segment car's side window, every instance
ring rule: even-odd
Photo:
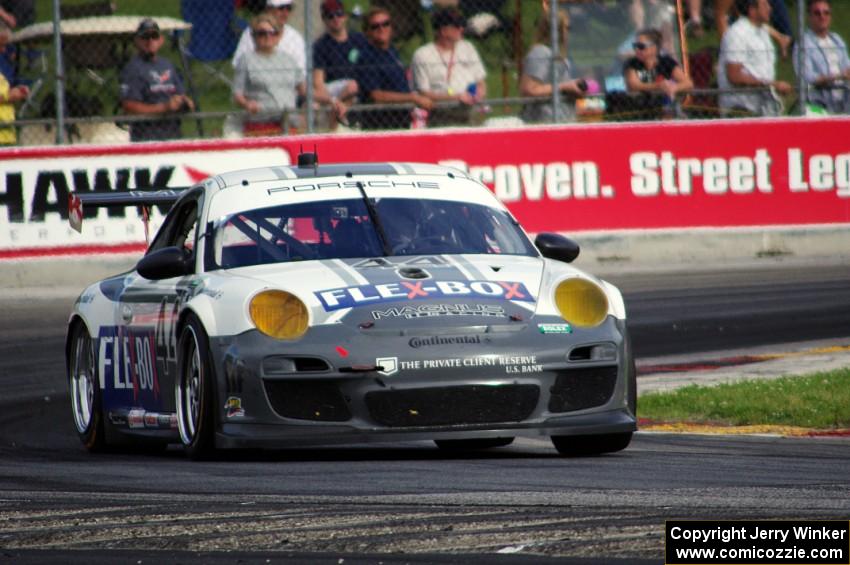
[[[178,214],[176,228],[171,239],[170,245],[183,248],[190,256],[194,252],[196,229],[198,221],[197,202],[192,202],[182,206]]]
[[[169,212],[148,251],[149,252],[171,246],[182,247],[191,255],[194,251],[200,205],[198,197],[181,202]]]

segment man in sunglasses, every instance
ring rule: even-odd
[[[325,0],[321,5],[321,15],[326,31],[313,45],[313,79],[315,98],[320,103],[331,105],[337,118],[342,119],[349,105],[355,101],[358,91],[355,64],[360,54],[369,44],[362,33],[348,30],[347,23],[348,19],[343,6],[339,0]]]
[[[411,104],[426,110],[430,110],[433,102],[425,96],[411,90],[407,75],[407,70],[398,52],[392,45],[392,21],[390,13],[384,8],[374,7],[367,13],[363,23],[368,43],[358,58],[357,65],[357,80],[360,91],[360,101],[364,103],[393,104]],[[359,119],[362,129],[372,129],[409,128],[411,123],[411,113],[409,108],[387,108],[359,112]]]
[[[132,141],[143,141],[176,139],[181,137],[181,133],[179,113],[194,110],[195,105],[192,99],[186,95],[182,80],[173,64],[165,58],[158,56],[158,52],[165,42],[157,23],[152,19],[148,18],[141,21],[135,34],[134,41],[138,53],[127,64],[122,70],[120,76],[120,99],[124,113],[138,115],[147,115],[157,119],[130,122],[130,137]]]
[[[832,16],[831,3],[827,0],[808,0],[809,26],[802,37],[802,70],[799,66],[798,61],[799,43],[795,45],[793,61],[797,74],[803,77],[809,86],[807,98],[810,102],[832,113],[850,113],[850,60],[846,44],[838,34],[830,31]]]
[[[290,56],[304,73],[306,68],[306,59],[305,42],[302,35],[292,26],[287,23],[290,16],[295,7],[292,0],[266,0],[264,12],[275,18],[281,31],[281,36],[276,48]],[[241,35],[232,59],[233,68],[237,67],[238,59],[245,53],[255,51],[255,46],[249,25]]]
[[[727,91],[733,88],[736,92],[723,92],[719,98],[719,104],[722,111],[731,115],[751,115],[774,116],[782,113],[782,103],[778,96],[789,94],[794,90],[789,83],[776,79],[776,52],[771,40],[768,24],[770,20],[771,8],[768,0],[737,0],[738,8],[741,17],[728,29],[722,40],[718,68],[718,84],[721,89]]]

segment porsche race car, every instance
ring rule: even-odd
[[[533,244],[515,219],[486,187],[460,170],[428,164],[373,163],[318,165],[313,154],[303,154],[297,166],[266,167],[220,174],[188,189],[73,194],[71,219],[80,222],[82,208],[106,206],[171,206],[161,226],[135,270],[92,284],[81,293],[70,316],[66,346],[67,369],[74,422],[83,445],[96,452],[126,445],[157,446],[180,442],[191,458],[204,458],[224,448],[266,448],[379,441],[432,440],[445,449],[475,449],[507,445],[517,436],[548,436],[562,455],[589,455],[626,449],[636,428],[636,382],[623,298],[617,288],[570,265],[580,251],[574,241],[556,234],[539,234]]]

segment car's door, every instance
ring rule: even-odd
[[[193,288],[194,273],[158,280],[150,280],[134,272],[127,280],[118,302],[118,323],[114,338],[113,389],[109,405],[122,412],[127,409],[130,427],[161,428],[172,426],[175,409],[173,389],[177,366],[177,321],[182,305]],[[183,249],[188,264],[194,268],[202,194],[202,190],[197,190],[179,200],[169,213],[147,253],[149,254],[170,246]]]

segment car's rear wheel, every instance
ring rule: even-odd
[[[554,446],[561,455],[574,457],[583,456],[589,456],[620,451],[626,448],[629,444],[633,435],[631,431],[626,433],[605,434],[582,436],[552,436],[551,439]]]
[[[89,451],[96,452],[105,451],[107,447],[102,407],[102,395],[96,370],[96,359],[94,343],[84,323],[77,321],[72,325],[66,363],[68,373],[72,412],[76,429],[82,443]]]
[[[181,332],[178,350],[178,376],[175,382],[175,395],[178,425],[181,441],[188,455],[194,459],[206,459],[214,453],[215,413],[215,386],[208,348],[208,337],[199,321],[193,317],[189,317]]]
[[[436,445],[441,449],[446,450],[457,451],[476,450],[500,447],[509,445],[514,441],[514,437],[499,437],[495,438],[481,438],[471,439],[449,440],[435,440]]]

